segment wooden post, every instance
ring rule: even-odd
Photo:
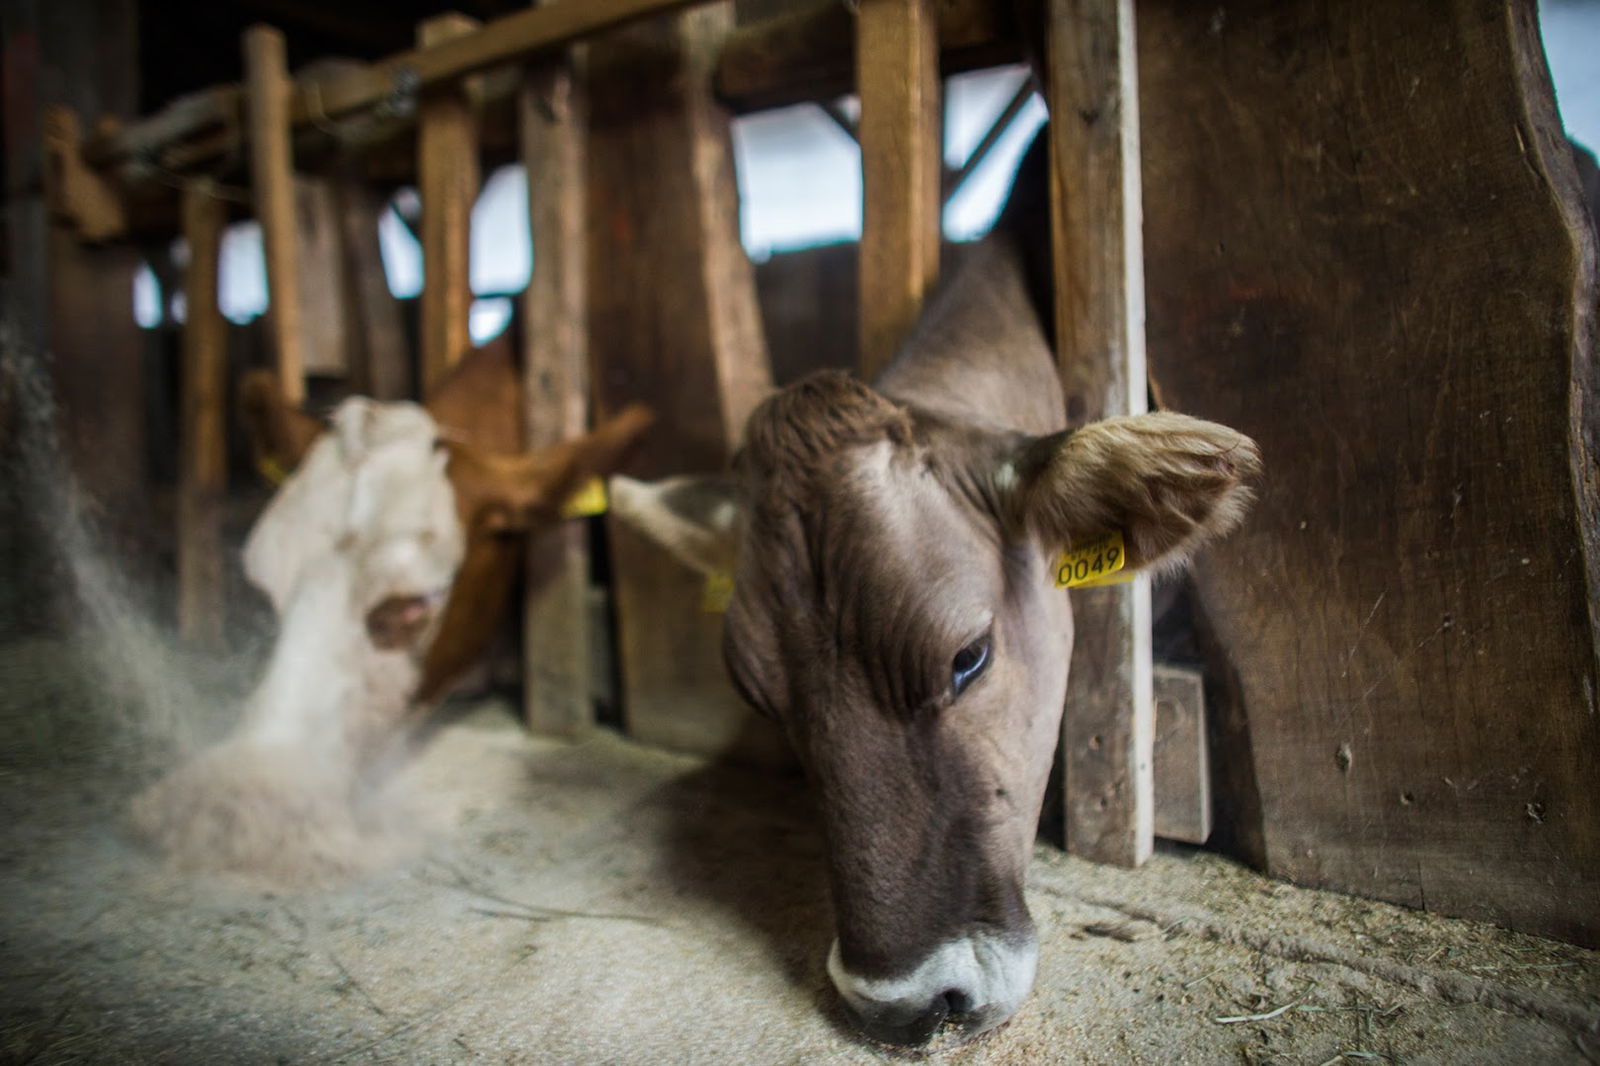
[[[1141,190],[1133,0],[1049,0],[1047,34],[1053,218],[1058,354],[1069,414],[1075,422],[1146,411]],[[1074,591],[1075,639],[1062,739],[1066,841],[1070,851],[1097,861],[1136,866],[1150,856],[1153,844],[1151,613],[1148,578],[1141,577],[1126,585]]]
[[[403,323],[400,305],[390,291],[382,261],[378,232],[379,221],[388,208],[386,196],[350,172],[336,177],[338,223],[341,233],[341,290],[348,328],[346,336],[353,389],[360,393],[386,402],[414,398],[409,343]]]
[[[526,414],[529,446],[550,445],[584,432],[588,419],[584,149],[586,111],[572,52],[564,51],[528,67],[518,101],[520,152],[528,174],[529,217],[534,260],[533,275],[523,297]],[[593,721],[587,593],[589,581],[588,531],[583,522],[569,522],[531,545],[524,631],[524,713],[528,726],[535,731],[566,736],[579,736]]]
[[[277,29],[257,24],[244,31],[244,51],[252,172],[256,211],[263,233],[269,295],[266,323],[283,397],[293,405],[304,399],[304,363],[297,247],[297,229],[290,135],[289,99],[292,85],[287,72],[284,36]]]
[[[218,272],[222,234],[226,220],[225,207],[210,179],[194,179],[184,188],[182,209],[183,233],[190,252],[184,288],[187,313],[182,336],[182,422],[180,432],[180,483],[178,543],[178,616],[180,633],[188,640],[219,644],[224,616],[220,503],[226,490],[225,414],[227,379],[227,327],[218,303]]]
[[[942,146],[937,9],[936,0],[862,0],[857,17],[857,82],[861,103],[859,130],[863,175],[863,230],[860,245],[861,322],[861,375],[872,381],[887,364],[915,322],[925,294],[937,280],[940,251]]]
[[[588,318],[597,404],[609,412],[635,400],[652,406],[658,417],[647,447],[628,472],[645,478],[724,469],[752,407],[772,388],[751,266],[739,242],[737,202],[727,113],[711,92],[709,74],[730,22],[729,5],[718,5],[611,34],[589,50]],[[783,760],[781,740],[769,723],[749,713],[728,684],[721,660],[721,618],[699,610],[703,582],[642,536],[613,521],[610,530],[620,663],[628,728],[636,738],[701,753],[735,750],[751,759]]]
[[[420,311],[420,343],[423,395],[428,395],[471,347],[469,316],[472,300],[469,272],[471,211],[479,190],[478,134],[463,84],[459,80],[424,93],[418,112],[418,180],[422,203],[421,236],[424,258],[424,280]],[[457,13],[444,13],[418,25],[418,44],[426,48],[474,32],[478,21]]]

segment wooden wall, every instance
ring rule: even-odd
[[[1268,473],[1259,506],[1244,530],[1200,559],[1196,586],[1214,636],[1233,666],[1231,773],[1236,795],[1259,794],[1243,833],[1273,874],[1590,944],[1600,943],[1600,714],[1596,708],[1597,464],[1594,238],[1577,207],[1577,185],[1553,104],[1531,3],[1461,0],[1422,5],[1249,2],[1225,7],[1152,0],[1139,7],[1150,369],[1163,404],[1235,425],[1260,440]]]

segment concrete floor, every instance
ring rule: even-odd
[[[857,1063],[901,1057],[862,1043],[843,1027],[821,966],[830,935],[820,847],[801,785],[641,748],[605,732],[574,746],[528,738],[502,708],[488,707],[447,730],[402,781],[414,854],[353,884],[295,893],[225,877],[181,877],[130,839],[122,811],[135,784],[94,758],[46,766],[27,756],[0,761],[1,1063]],[[1600,1063],[1600,955],[1503,931],[1273,883],[1205,853],[1165,853],[1137,872],[1097,868],[1041,846],[1030,875],[1029,897],[1044,940],[1034,995],[1002,1030],[933,1057],[968,1063]]]

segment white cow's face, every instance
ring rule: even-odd
[[[448,456],[438,445],[438,426],[425,410],[412,403],[378,403],[358,398],[345,401],[332,415],[332,431],[318,438],[306,458],[274,498],[252,532],[245,549],[245,571],[280,610],[316,561],[335,554],[351,571],[350,620],[367,626],[377,640],[381,632],[406,645],[416,648],[442,603],[464,556],[464,533],[446,471]]]

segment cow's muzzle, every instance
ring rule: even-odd
[[[384,650],[414,650],[426,631],[444,597],[443,591],[429,594],[405,595],[393,595],[382,600],[368,612],[365,621],[368,634],[375,647]]]
[[[1001,1024],[1011,1016],[1032,988],[1037,962],[1037,940],[1030,929],[1007,937],[978,932],[940,945],[909,972],[894,977],[868,978],[851,973],[843,962],[837,940],[831,950],[826,967],[852,1022],[870,1039],[893,1046],[922,1046],[942,1030],[955,1030],[963,1036],[972,1036]]]

